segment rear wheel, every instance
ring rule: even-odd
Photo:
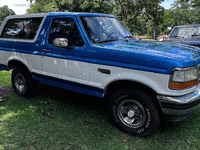
[[[160,123],[160,117],[158,113],[158,110],[153,102],[152,98],[145,92],[137,89],[134,89],[130,87],[131,88],[124,88],[120,89],[112,96],[110,101],[109,104],[109,108],[110,114],[116,126],[121,130],[127,133],[134,135],[141,136],[145,136],[151,134],[159,127]]]
[[[12,85],[14,90],[18,95],[27,97],[33,94],[35,90],[35,82],[32,77],[30,73],[28,71],[27,72],[25,68],[21,67],[17,67],[13,69],[11,80],[12,80]]]

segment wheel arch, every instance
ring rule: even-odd
[[[140,89],[142,89],[146,91],[148,90],[152,93],[156,94],[156,91],[152,89],[152,88],[148,86],[143,84],[143,83],[138,82],[129,80],[116,80],[114,81],[113,81],[107,85],[106,86],[104,91],[105,95],[106,96],[111,93],[111,94],[117,90],[118,89],[124,87],[131,87],[136,88],[136,87]]]
[[[27,64],[26,66],[22,61],[18,60],[10,60],[8,63],[8,70],[14,69],[14,68],[19,66],[24,68],[24,69],[30,73],[30,71],[28,67],[27,68]]]
[[[117,80],[112,82],[107,85],[104,91],[104,97],[108,99],[110,99],[111,96],[119,89],[125,87],[129,87],[136,88],[145,92],[150,96],[151,96],[156,106],[159,110],[161,113],[161,106],[157,98],[157,92],[150,87],[139,82],[128,80]]]

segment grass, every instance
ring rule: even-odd
[[[107,111],[107,102],[101,99],[93,98],[51,86],[40,84],[38,87],[38,91],[35,97],[27,98],[19,97],[14,93],[8,96],[4,97],[3,102],[0,102],[0,150],[78,150],[133,150],[137,149],[145,150],[150,149],[161,150],[194,149],[200,149],[200,109],[195,112],[192,116],[183,121],[176,123],[172,123],[164,122],[161,128],[154,134],[148,137],[144,138],[135,137],[124,133],[115,128],[110,120]],[[10,72],[4,72],[0,71],[0,84],[6,86],[10,87]]]
[[[11,73],[13,72],[9,71],[10,72],[6,71],[0,71],[0,86],[12,87],[11,86]]]

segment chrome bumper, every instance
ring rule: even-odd
[[[183,96],[175,97],[166,96],[158,95],[157,97],[161,106],[162,113],[164,114],[165,118],[165,120],[172,121],[179,121],[184,119],[188,117],[193,112],[197,109],[199,104],[200,104],[200,86],[199,86],[196,91],[193,92],[189,94]]]

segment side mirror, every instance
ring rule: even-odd
[[[53,41],[53,46],[56,47],[63,48],[67,48],[68,46],[68,39],[64,38],[55,38]]]

